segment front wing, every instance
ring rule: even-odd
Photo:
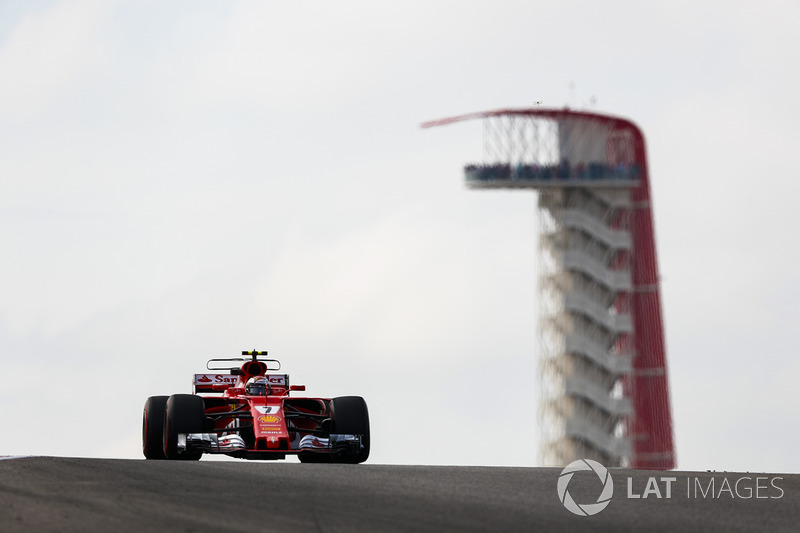
[[[235,434],[218,435],[215,433],[191,433],[187,434],[178,434],[177,447],[179,452],[194,450],[202,451],[204,453],[216,453],[229,454],[239,452],[251,452],[270,453],[265,450],[248,450],[243,438]],[[361,435],[331,434],[326,437],[311,435],[306,435],[300,438],[298,445],[288,450],[274,450],[284,453],[314,452],[319,453],[337,453],[343,451],[357,453],[363,448]]]

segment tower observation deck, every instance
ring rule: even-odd
[[[636,124],[622,118],[566,109],[504,109],[459,116],[426,123],[422,127],[439,126],[470,119],[484,120],[484,161],[465,165],[466,185],[472,189],[538,189],[540,273],[540,378],[541,462],[546,465],[565,465],[577,459],[590,458],[609,466],[618,465],[646,469],[672,469],[675,464],[656,251],[644,137]]]

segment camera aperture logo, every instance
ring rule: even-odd
[[[610,474],[604,466],[597,462],[589,459],[581,459],[573,462],[566,466],[559,477],[557,485],[557,490],[560,501],[568,511],[580,516],[591,516],[600,512],[608,506],[613,495],[613,481]],[[576,503],[570,494],[568,488],[571,481],[575,473],[580,471],[594,471],[597,475],[603,485],[603,489],[595,503],[580,504]]]

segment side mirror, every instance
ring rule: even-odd
[[[304,391],[306,390],[306,386],[304,385],[291,385],[290,387],[290,391]]]

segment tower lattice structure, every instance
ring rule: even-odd
[[[671,469],[675,462],[658,273],[644,136],[636,125],[623,118],[564,109],[530,109],[504,109],[454,117],[422,124],[427,128],[480,117],[484,125],[484,161],[465,166],[466,185],[473,189],[533,189],[538,191],[540,269],[539,274],[540,315],[539,320],[540,357],[539,368],[541,439],[541,462],[546,465],[563,465],[585,457],[605,464],[651,469]]]

